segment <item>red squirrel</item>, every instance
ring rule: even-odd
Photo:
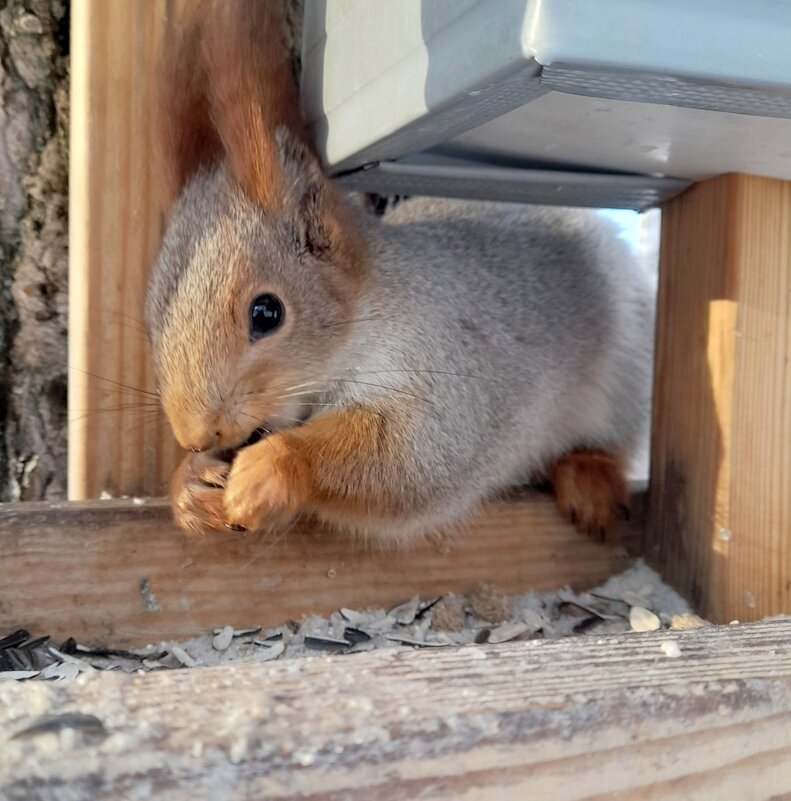
[[[471,514],[483,500],[514,483],[550,480],[560,512],[586,533],[601,534],[627,500],[625,466],[645,427],[648,414],[653,316],[651,290],[614,225],[592,211],[419,198],[406,200],[381,220],[366,213],[325,176],[303,125],[276,4],[261,0],[206,0],[168,42],[159,142],[163,175],[175,199],[150,283],[146,308],[162,402],[178,442],[189,451],[170,483],[174,517],[185,530],[261,529],[286,525],[301,513],[365,535],[399,541],[456,523]]]

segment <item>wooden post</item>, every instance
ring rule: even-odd
[[[685,594],[703,616],[719,621],[758,619],[767,615],[791,612],[791,280],[791,181],[732,174],[702,182],[667,204],[663,211],[658,311],[652,469],[647,546],[647,557]]]
[[[179,453],[152,393],[155,387],[148,357],[142,310],[147,274],[159,244],[163,223],[159,189],[151,158],[151,130],[155,64],[167,21],[195,0],[74,0],[72,4],[69,313],[69,496],[75,499],[95,497],[105,490],[113,494],[161,494]]]

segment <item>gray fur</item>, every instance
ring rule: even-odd
[[[432,488],[452,518],[472,508],[479,499],[511,484],[538,479],[557,457],[574,448],[593,447],[632,456],[646,431],[650,400],[654,316],[652,291],[629,246],[619,238],[616,226],[595,211],[418,198],[405,201],[380,222],[368,223],[375,277],[359,315],[363,321],[335,365],[358,377],[406,389],[423,399],[410,402],[416,410],[410,457],[418,484]],[[362,401],[385,391],[346,384],[335,389],[341,402]],[[436,519],[437,507],[428,516]]]
[[[646,427],[649,405],[653,308],[652,292],[629,247],[618,238],[616,227],[595,212],[449,200],[409,199],[382,219],[365,218],[370,276],[348,326],[333,296],[328,276],[333,267],[295,252],[288,223],[266,217],[231,184],[223,168],[193,178],[176,209],[150,284],[147,312],[164,396],[170,391],[169,378],[178,375],[192,395],[179,402],[192,415],[194,431],[213,431],[219,409],[231,414],[240,433],[235,444],[255,427],[251,414],[277,427],[357,402],[377,406],[393,415],[403,443],[396,470],[359,479],[394,484],[406,499],[399,519],[352,522],[354,528],[401,536],[445,525],[466,515],[484,498],[513,483],[540,478],[552,461],[573,448],[590,447],[632,453]],[[243,317],[250,300],[248,287],[262,283],[273,286],[286,302],[292,329],[252,347],[230,320],[224,297],[240,292],[237,314]],[[308,396],[293,398],[272,417],[260,406],[253,412],[235,396],[242,376],[254,376],[257,369],[282,391],[303,384],[316,389]]]

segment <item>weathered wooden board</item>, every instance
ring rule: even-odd
[[[418,652],[378,651],[359,655],[153,673],[138,677],[96,673],[65,686],[37,683],[0,685],[0,797],[11,801],[100,801],[104,799],[155,798],[160,801],[299,799],[315,801],[491,801],[629,799],[675,801],[778,801],[791,795],[791,621],[742,626],[712,627],[691,632],[612,636]],[[665,657],[661,645],[671,638],[681,647],[680,658]]]
[[[86,502],[82,503],[0,505],[0,631],[22,626],[40,633],[122,645],[138,645],[164,638],[187,638],[221,625],[277,624],[310,613],[326,613],[343,606],[362,608],[396,603],[417,593],[430,596],[448,591],[465,591],[485,580],[512,592],[559,587],[567,583],[577,587],[593,586],[627,566],[627,545],[640,538],[640,496],[634,497],[632,523],[619,525],[606,545],[590,541],[561,521],[550,497],[530,491],[513,500],[490,505],[468,527],[452,535],[399,551],[368,547],[306,522],[284,535],[265,538],[228,532],[200,539],[189,538],[170,522],[169,510],[163,500]]]
[[[721,622],[757,619],[791,610],[791,368],[791,182],[741,175],[727,175],[698,184],[663,208],[652,456],[651,504],[647,551],[666,579],[675,584],[704,616]]]
[[[70,149],[69,316],[69,495],[76,499],[98,497],[102,492],[158,495],[163,492],[179,453],[153,392],[155,388],[142,318],[146,279],[160,241],[163,224],[164,191],[152,160],[152,134],[156,67],[166,25],[195,4],[195,0],[72,0]]]

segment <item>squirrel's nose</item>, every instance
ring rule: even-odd
[[[188,444],[182,445],[185,449],[195,453],[201,452],[213,449],[220,445],[221,437],[220,432],[216,432],[211,438],[205,438],[198,440],[192,441]]]
[[[219,447],[226,445],[222,427],[216,419],[200,425],[196,425],[195,422],[188,428],[179,432],[183,436],[177,436],[182,446],[186,449],[195,452],[207,451]]]

